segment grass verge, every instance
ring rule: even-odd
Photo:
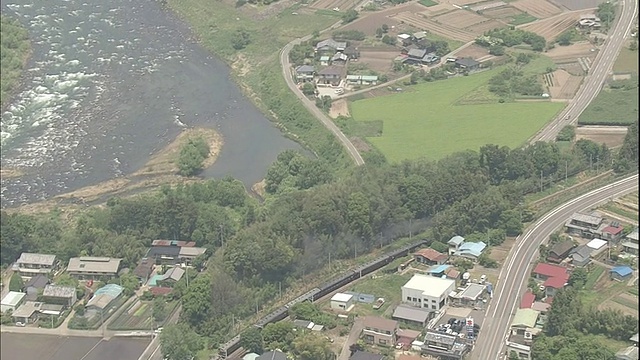
[[[601,91],[580,116],[578,123],[581,125],[617,125],[624,126],[632,124],[638,117],[638,88],[636,87],[628,90],[618,89],[610,89],[606,88]]]
[[[620,52],[613,67],[613,71],[617,73],[635,73],[637,76],[638,72],[639,64],[638,51],[632,51],[625,47],[623,47]]]

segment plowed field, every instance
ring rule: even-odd
[[[532,23],[522,27],[522,29],[533,32],[544,37],[548,41],[553,41],[559,35],[566,30],[576,25],[580,15],[576,13],[567,13],[562,15]]]
[[[435,16],[457,9],[451,5],[447,3],[440,3],[440,4],[429,7],[425,7],[421,5],[419,5],[423,8],[419,11],[423,14],[427,16]]]
[[[545,18],[561,13],[562,11],[561,9],[547,1],[543,0],[520,0],[510,3],[510,5],[537,18]]]
[[[453,27],[449,25],[437,23],[426,19],[421,16],[408,12],[402,12],[393,17],[396,20],[420,29],[429,31],[440,36],[447,38],[464,42],[468,42],[472,40],[476,37],[474,33]]]
[[[433,18],[434,21],[440,23],[444,25],[449,25],[459,29],[461,29],[475,25],[483,22],[487,20],[486,18],[475,13],[469,11],[463,10],[455,10],[439,16]]]
[[[320,9],[326,9],[331,10],[337,7],[341,11],[345,11],[350,9],[354,7],[358,2],[358,0],[319,0],[310,5],[311,8]]]
[[[479,36],[483,34],[487,31],[497,28],[500,28],[505,26],[505,24],[497,20],[489,20],[484,22],[465,28],[465,29],[476,34]]]
[[[507,6],[485,10],[483,11],[483,15],[490,18],[499,19],[504,19],[511,18],[518,15],[523,12],[513,7]]]

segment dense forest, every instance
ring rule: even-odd
[[[23,27],[15,20],[3,15],[0,18],[0,72],[2,75],[0,78],[0,100],[3,105],[9,97],[11,93],[16,87],[30,49],[27,30]]]
[[[320,160],[310,159],[292,151],[282,153],[268,171],[266,178],[266,194],[263,203],[249,196],[241,182],[228,178],[174,187],[164,186],[160,191],[128,198],[112,198],[103,206],[89,208],[64,221],[60,210],[38,215],[2,212],[0,218],[1,264],[5,266],[13,261],[24,251],[53,253],[63,260],[80,255],[121,257],[125,266],[133,268],[153,239],[192,240],[215,256],[209,261],[209,270],[196,278],[184,292],[182,319],[199,334],[209,336],[213,346],[229,337],[233,320],[244,318],[276,297],[280,286],[285,289],[302,276],[323,267],[330,259],[343,259],[361,255],[410,232],[417,233],[427,229],[434,241],[445,242],[455,234],[495,244],[503,240],[505,235],[517,235],[532,215],[524,203],[524,195],[590,167],[604,170],[621,163],[620,170],[637,167],[637,125],[632,128],[619,155],[614,158],[608,148],[586,140],[578,140],[570,150],[561,151],[556,144],[540,142],[522,149],[485,145],[478,152],[470,151],[454,154],[439,161],[420,160],[355,168],[337,173]]]

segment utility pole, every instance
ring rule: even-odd
[[[543,172],[541,169],[540,185],[540,192],[544,191],[543,190]]]
[[[258,310],[259,306],[258,304],[258,300],[256,298],[256,314],[258,314]]]
[[[224,247],[224,227],[222,224],[219,226],[220,230],[220,236],[221,246]]]
[[[281,282],[277,283],[279,284],[279,298],[283,297],[282,296]]]
[[[188,269],[189,271],[188,266],[185,270],[186,280],[186,286],[188,290],[189,287],[189,282]]]
[[[594,155],[590,154],[590,170],[592,170],[592,160],[593,156]]]
[[[328,260],[330,270],[331,268],[331,253],[330,251],[328,255],[329,257],[329,262]]]
[[[104,339],[105,336],[105,329],[103,315],[103,310],[105,310],[101,308],[100,312],[101,316],[101,321],[102,335]]]

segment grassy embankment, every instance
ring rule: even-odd
[[[31,50],[27,30],[23,27],[14,19],[1,14],[0,19],[0,46],[1,50],[0,73],[0,100],[3,107],[10,98],[13,91],[15,91],[19,83],[19,79],[28,59]]]
[[[212,2],[205,0],[169,0],[167,5],[189,24],[203,46],[224,60],[232,67],[234,76],[243,90],[254,102],[257,106],[275,122],[288,137],[292,138],[337,168],[349,167],[351,161],[341,145],[325,127],[311,114],[306,109],[288,88],[283,78],[279,58],[279,51],[290,41],[326,28],[339,20],[340,13],[332,14],[311,12],[299,5],[292,6],[271,17],[257,21],[229,3],[218,1],[212,7]],[[244,31],[249,35],[250,43],[241,50],[234,49],[232,41],[238,36],[238,31]]]
[[[623,82],[631,82],[628,88],[613,89],[609,87],[605,87],[579,117],[579,124],[584,125],[629,125],[638,118],[638,67],[638,50],[633,51],[623,47],[613,67],[614,73],[631,75],[631,79],[623,80]]]
[[[455,152],[469,149],[476,150],[489,143],[514,147],[520,146],[562,109],[565,104],[549,102],[518,102],[498,103],[498,98],[487,91],[487,83],[491,77],[503,70],[502,66],[481,73],[439,81],[419,84],[402,93],[369,99],[356,101],[351,104],[351,115],[359,122],[383,121],[382,136],[367,138],[391,161],[399,161],[423,157],[438,159]],[[541,69],[546,69],[547,62],[544,57],[539,57],[522,71],[529,73],[540,73]]]

